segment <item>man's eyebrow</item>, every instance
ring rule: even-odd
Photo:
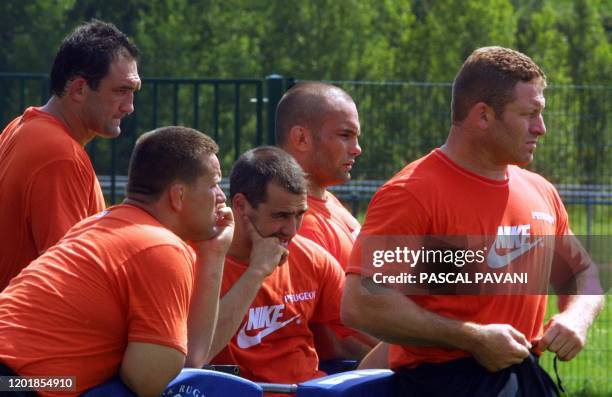
[[[361,133],[356,129],[354,129],[350,127],[344,127],[340,129],[340,132],[348,133],[354,135],[358,135]]]

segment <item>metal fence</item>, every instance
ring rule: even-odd
[[[114,140],[95,139],[87,148],[106,193],[108,202],[113,203],[121,199],[130,153],[137,137],[144,132],[162,125],[179,124],[197,128],[213,137],[220,145],[220,158],[224,174],[228,173],[235,158],[245,150],[263,143],[274,143],[273,124],[275,107],[283,91],[295,81],[272,75],[265,79],[190,79],[144,78],[141,92],[136,95],[135,113],[122,122],[122,135]],[[557,186],[569,212],[572,227],[577,235],[612,235],[612,100],[612,86],[551,86],[546,91],[547,105],[544,115],[548,133],[541,141],[531,168],[545,176]],[[336,194],[349,203],[355,214],[362,214],[372,194],[380,184],[411,161],[425,154],[444,142],[449,129],[451,86],[447,83],[337,81],[333,83],[342,87],[354,97],[360,113],[363,153],[353,171],[354,180],[348,185],[335,187]],[[570,387],[579,387],[589,382],[612,384],[612,348],[609,335],[612,330],[612,313],[608,308],[591,332],[598,344],[585,352],[577,363],[571,364]],[[41,105],[48,99],[49,83],[46,75],[0,74],[0,124],[5,125],[29,106]],[[590,367],[595,363],[605,369],[593,375]],[[607,390],[612,395],[612,385]]]
[[[111,140],[95,139],[86,147],[98,175],[110,175],[110,180],[107,201],[112,204],[121,199],[123,192],[116,182],[116,176],[126,174],[131,151],[138,136],[147,131],[163,125],[185,125],[201,130],[215,139],[219,144],[222,169],[227,172],[240,153],[265,142],[273,143],[273,111],[285,87],[285,80],[278,76],[271,76],[267,79],[190,79],[142,78],[142,90],[135,95],[135,113],[122,120],[120,137]],[[27,106],[38,106],[45,103],[49,96],[49,83],[47,75],[37,74],[0,74],[0,124],[5,125],[13,118],[21,114]],[[264,84],[268,95],[264,97]],[[272,106],[263,106],[271,101]],[[264,120],[269,124],[265,127]]]

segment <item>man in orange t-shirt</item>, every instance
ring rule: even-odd
[[[306,173],[308,181],[308,207],[298,234],[315,242],[325,249],[336,258],[342,267],[346,268],[355,239],[360,229],[359,223],[334,195],[326,189],[331,186],[347,182],[351,177],[350,173],[357,157],[362,153],[359,145],[360,125],[356,106],[350,95],[340,88],[329,84],[317,82],[302,82],[293,87],[281,98],[276,111],[276,140],[278,145],[293,156]],[[348,340],[337,340],[332,332],[324,326],[314,324],[313,329],[317,351],[322,359],[330,359],[339,357],[361,359],[377,341],[366,336],[359,341],[352,338]]]
[[[208,351],[217,314],[223,262],[233,234],[233,219],[231,210],[225,206],[225,197],[218,184],[221,178],[216,144],[210,138],[196,130],[180,127],[165,127],[143,135],[138,140],[131,159],[125,202],[84,220],[71,228],[64,238],[25,268],[0,295],[0,375],[75,377],[72,391],[37,391],[44,396],[75,396],[118,375],[137,395],[158,395],[185,365],[202,359]]]
[[[119,120],[133,111],[133,94],[140,86],[137,65],[138,49],[114,25],[98,21],[92,21],[79,27],[64,40],[55,58],[51,74],[52,98],[41,108],[29,107],[22,115],[11,122],[0,135],[0,253],[0,292],[21,269],[55,243],[77,222],[104,209],[104,198],[93,168],[83,147],[96,136],[112,138],[120,134]]]
[[[247,152],[236,161],[230,176],[230,194],[233,210],[236,215],[236,229],[234,239],[228,253],[224,270],[219,319],[211,352],[213,364],[234,364],[240,367],[241,375],[256,381],[283,383],[297,383],[324,375],[318,368],[318,359],[309,325],[314,322],[326,324],[343,336],[350,331],[340,325],[339,312],[341,292],[344,285],[344,274],[337,261],[317,244],[296,234],[306,209],[306,183],[303,171],[290,155],[276,147],[260,147]]]
[[[350,180],[352,168],[361,151],[358,140],[360,135],[360,124],[356,106],[350,95],[340,88],[329,84],[316,82],[304,82],[294,86],[283,96],[276,109],[276,144],[292,155],[308,175],[308,209],[298,233],[318,243],[335,257],[344,269],[347,266],[353,244],[360,228],[359,223],[332,193],[328,191],[328,187],[344,183]]]
[[[537,363],[537,357],[529,352],[551,350],[560,360],[572,360],[584,345],[588,329],[603,305],[600,295],[559,296],[559,312],[543,327],[547,296],[530,294],[447,295],[405,294],[389,281],[377,282],[375,273],[384,268],[367,261],[369,252],[385,241],[403,236],[407,242],[429,236],[469,238],[495,236],[494,244],[483,249],[490,274],[526,264],[533,274],[553,267],[552,256],[546,256],[547,245],[538,242],[555,235],[560,242],[571,241],[567,214],[554,187],[541,176],[518,167],[532,161],[538,139],[546,133],[543,119],[545,76],[538,66],[526,55],[502,47],[484,47],[473,52],[457,75],[453,87],[452,125],[446,144],[405,167],[375,194],[368,209],[365,222],[350,259],[342,309],[346,323],[391,343],[389,365],[399,373],[400,395],[429,396],[557,396],[553,382]],[[592,273],[591,263],[575,263],[577,280],[586,281]],[[421,262],[415,265],[426,271],[428,264]],[[511,241],[513,245],[505,247],[503,241]],[[471,288],[468,282],[460,288]]]

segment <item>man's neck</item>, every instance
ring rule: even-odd
[[[252,244],[247,240],[243,238],[242,233],[238,231],[238,227],[236,227],[233,239],[229,249],[228,250],[227,255],[232,257],[242,262],[249,262],[251,251]]]
[[[492,154],[486,151],[488,150],[481,145],[473,144],[460,134],[466,135],[467,132],[461,131],[456,127],[452,126],[446,143],[439,148],[447,157],[455,163],[471,172],[489,179],[498,180],[503,180],[507,179],[507,175],[508,165],[503,165],[495,164],[492,160]]]
[[[308,182],[308,195],[313,197],[319,199],[323,200],[325,197],[327,191],[326,188],[310,180]]]
[[[70,135],[83,147],[95,137],[95,134],[86,128],[83,122],[73,111],[73,110],[66,106],[64,101],[68,99],[56,97],[54,94],[45,105],[40,108],[43,112],[48,113],[56,118],[63,124]]]

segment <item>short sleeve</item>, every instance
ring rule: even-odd
[[[177,246],[163,245],[146,249],[129,259],[125,266],[126,282],[128,287],[129,305],[127,309],[128,329],[128,340],[164,345],[174,348],[186,354],[187,350],[187,321],[194,280],[194,265],[193,260],[186,250]]]
[[[320,277],[321,282],[319,290],[321,294],[317,302],[317,307],[311,321],[328,325],[341,339],[356,333],[353,330],[343,325],[340,319],[340,307],[345,281],[344,273],[339,263],[328,253],[321,249],[316,254],[321,272]]]
[[[555,252],[552,267],[551,282],[555,288],[557,294],[591,294],[600,292],[598,284],[593,284],[591,279],[586,285],[579,286],[577,282],[576,276],[594,264],[589,254],[580,241],[573,233],[569,225],[569,217],[560,197],[555,188],[551,186],[555,208],[556,220]]]

